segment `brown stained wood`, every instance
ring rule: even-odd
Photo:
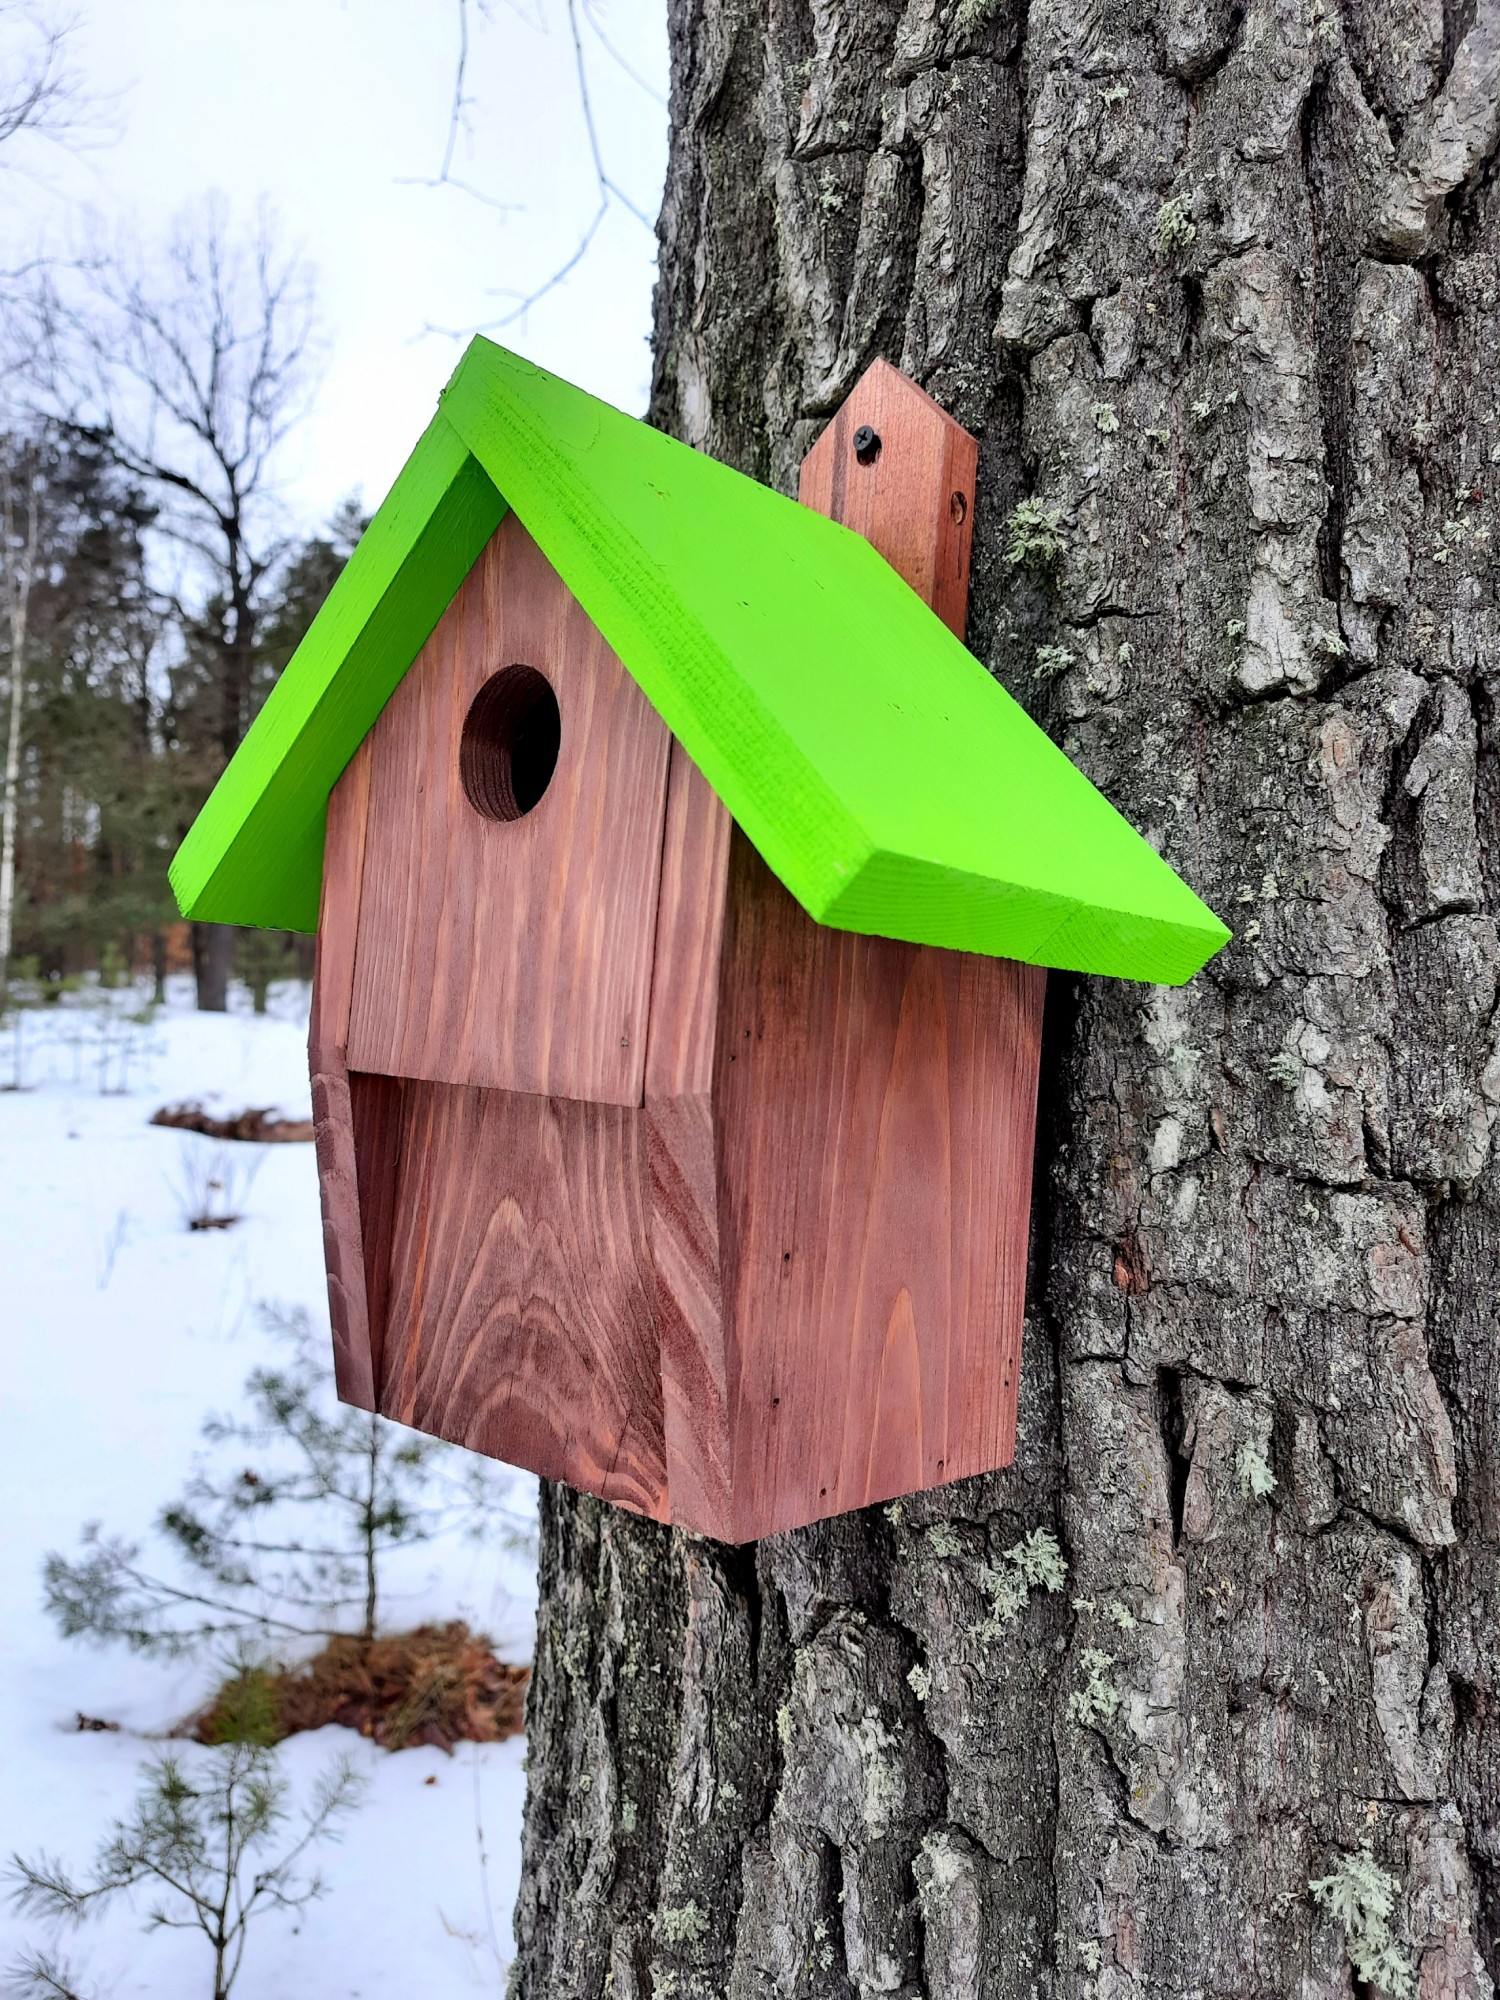
[[[350,1089],[345,1053],[354,970],[355,946],[369,790],[369,756],[364,745],[330,796],[309,1039],[309,1059],[336,1387],[340,1400],[371,1411],[375,1406],[373,1344],[365,1282],[363,1236]]]
[[[654,1304],[644,1194],[643,1119],[637,1110],[416,1081],[400,1085],[392,1225],[385,1240],[389,1261],[388,1320],[378,1383],[380,1409],[387,1416],[658,1518],[666,1517],[666,1487]]]
[[[371,793],[349,1042],[349,1065],[360,1070],[622,1105],[640,1105],[670,738],[664,725],[513,514],[506,517],[369,737]],[[486,818],[467,799],[460,778],[460,740],[469,706],[491,676],[511,664],[534,667],[552,684],[561,712],[561,745],[554,777],[533,811],[509,822]]]
[[[349,1097],[363,1243],[362,1261],[373,1380],[378,1395],[388,1323],[391,1276],[390,1246],[395,1232],[406,1084],[400,1079],[352,1071],[349,1078]]]
[[[712,1083],[717,991],[731,827],[727,810],[681,745],[672,741],[658,908],[646,1078],[648,1096],[706,1095]]]
[[[748,1538],[1006,1464],[1013,1454],[1044,972],[1012,962],[930,950],[813,925],[738,833],[732,850],[715,1093],[719,1133],[719,1237],[728,1340],[734,1539]]]
[[[807,917],[741,836],[680,746],[673,745],[646,1078],[649,1179],[671,1518],[684,1527],[738,1541],[1010,1462],[1013,1451],[1044,975],[1030,968],[826,930]],[[963,633],[977,443],[915,385],[882,362],[867,373],[804,463],[801,498],[864,534],[959,634]],[[861,465],[853,437],[865,423],[881,437],[879,454]]]
[[[731,823],[722,803],[682,747],[674,741],[670,766],[646,1072],[646,1130],[651,1242],[655,1279],[667,1471],[673,1519],[702,1533],[728,1536],[732,1525],[727,1395],[720,1288],[712,1085],[720,959]]]
[[[370,748],[368,740],[358,751],[331,793],[328,805],[314,979],[309,1029],[309,1044],[315,1067],[320,1054],[347,1048],[370,791]]]
[[[961,639],[965,630],[978,442],[913,381],[881,359],[865,373],[802,463],[799,500],[863,535]],[[867,425],[881,443],[867,464],[856,456],[855,437]]]

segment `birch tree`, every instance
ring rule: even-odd
[[[83,133],[93,113],[81,96],[68,54],[69,24],[46,8],[0,0],[0,165],[11,165],[17,156],[15,142],[34,139],[65,144]],[[4,589],[10,651],[5,710],[4,790],[0,802],[0,1002],[7,988],[13,929],[16,843],[24,699],[28,602],[37,545],[38,506],[34,484],[28,481],[23,509],[24,527],[17,542],[12,424],[6,420],[4,457],[0,461],[0,534],[3,538]]]
[[[8,636],[5,757],[3,802],[0,806],[0,1003],[7,989],[13,935],[18,809],[26,679],[29,600],[37,553],[39,507],[35,479],[27,472],[22,475],[21,521],[17,523],[17,477],[12,438],[8,430],[0,460],[0,560],[3,564]]]
[[[516,1990],[528,2000],[644,2000],[651,1995],[1106,2000],[1145,1996],[1489,1996],[1500,1962],[1500,1162],[1495,1158],[1500,636],[1493,551],[1500,483],[1500,6],[1416,0],[672,0],[672,155],[660,227],[654,421],[789,493],[801,458],[872,356],[899,363],[982,439],[969,645],[1238,933],[1209,971],[1181,992],[1052,977],[1018,1456],[1013,1469],[736,1551],[688,1539],[558,1489],[546,1491]],[[1055,561],[1006,561],[1023,502],[1056,521]]]

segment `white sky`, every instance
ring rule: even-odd
[[[452,170],[518,210],[503,217],[454,189],[400,184],[437,174],[446,142],[458,41],[459,0],[86,0],[73,46],[88,89],[117,94],[114,140],[74,160],[50,154],[41,175],[6,175],[3,243],[10,254],[42,235],[58,250],[78,236],[85,205],[152,236],[183,202],[217,188],[247,221],[263,196],[280,211],[288,241],[301,244],[315,269],[330,345],[312,420],[290,447],[282,482],[292,515],[310,529],[350,490],[378,503],[423,427],[463,342],[423,331],[428,325],[473,332],[538,285],[573,251],[597,204],[563,0],[470,0],[469,137],[461,140]],[[633,413],[644,409],[649,379],[648,334],[655,236],[616,204],[574,275],[518,322],[492,336]],[[654,223],[665,162],[666,110],[620,71],[579,6],[592,99],[607,171]],[[663,98],[666,90],[665,0],[588,0],[592,19]]]

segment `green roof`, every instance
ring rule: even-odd
[[[184,915],[203,920],[310,931],[316,928],[327,796],[510,506],[771,867],[815,920],[838,927],[1075,970],[1174,984],[1189,979],[1230,934],[864,539],[478,337],[466,352],[429,427],[173,861],[172,882]]]

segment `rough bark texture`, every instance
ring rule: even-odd
[[[1494,548],[1500,469],[1500,5],[1386,0],[674,0],[674,146],[662,226],[656,418],[683,437],[791,492],[799,458],[872,355],[897,361],[983,439],[970,644],[1239,933],[1208,973],[1179,993],[1053,976],[1019,1459],[1012,1471],[732,1553],[554,1491],[547,1495],[517,1987],[528,1999],[890,1995],[958,1999],[1349,1995],[1374,1960],[1385,1991],[1480,2000],[1500,1971],[1500,1070],[1491,1036],[1500,965],[1500,666]],[[1308,1890],[1366,1844],[1395,1894],[1390,1919],[1331,1908]],[[1056,1535],[1070,1572],[1056,1593],[1008,1556],[1037,1528]],[[1026,538],[1007,526],[1024,497],[1044,510]]]

